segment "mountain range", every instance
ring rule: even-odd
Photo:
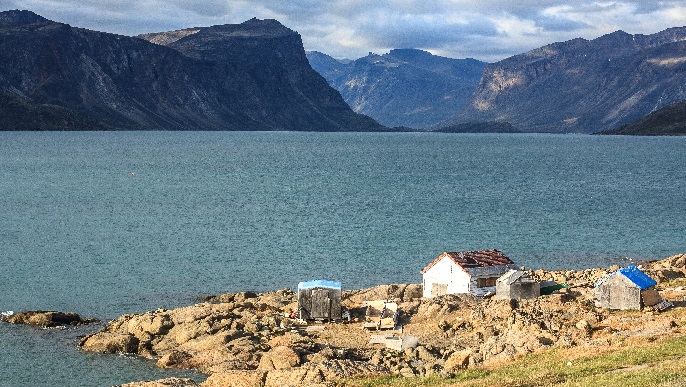
[[[577,39],[548,45],[486,66],[480,82],[467,104],[450,122],[454,123],[478,121],[506,121],[523,131],[536,132],[559,132],[590,133],[616,128],[628,124],[670,104],[686,100],[686,27],[669,29],[652,35],[633,35],[620,31],[605,35],[593,40]]]
[[[343,100],[308,63],[300,35],[274,20],[250,20],[240,24],[197,28],[133,37],[92,31],[54,22],[28,11],[0,12],[0,106],[3,110],[0,116],[0,128],[7,130],[70,130],[93,129],[148,130],[267,130],[346,131],[386,130],[371,118],[353,112]]]
[[[387,126],[405,126],[446,132],[481,131],[507,131],[571,133],[591,133],[618,128],[633,122],[667,105],[686,100],[686,27],[668,29],[652,35],[633,35],[619,31],[590,40],[580,38],[552,44],[490,64],[467,59],[459,60],[437,57],[419,50],[394,50],[384,55],[372,55],[353,61],[339,61],[319,53],[307,53],[313,68],[321,73],[333,87],[337,89],[354,110],[369,115]]]
[[[371,53],[367,56],[353,61],[337,60],[325,54],[313,51],[306,53],[311,66],[323,76],[332,87],[339,91],[344,99],[354,111],[370,116],[382,124],[391,127],[428,128],[450,118],[467,103],[470,96],[478,84],[486,63],[473,59],[454,59],[437,56],[425,51],[414,49],[395,49],[386,54],[380,55]]]
[[[618,130],[653,113],[670,134],[684,134],[678,103],[686,101],[686,27],[671,28],[651,35],[633,35],[619,31],[590,40],[580,38],[552,44],[490,64],[471,59],[449,59],[416,49],[396,49],[382,55],[372,54],[356,60],[338,60],[318,52],[305,53],[300,35],[275,20],[252,19],[243,23],[169,31],[130,37],[78,28],[46,19],[29,11],[0,11],[0,130],[235,130],[378,131],[419,129],[447,132],[516,132],[593,133],[598,132],[627,133],[638,129]],[[659,133],[645,128],[646,120],[642,132]]]

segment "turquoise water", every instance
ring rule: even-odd
[[[347,289],[386,283],[420,283],[420,270],[442,251],[497,248],[525,267],[557,269],[628,264],[631,260],[661,258],[686,251],[686,138],[652,138],[558,135],[473,135],[394,133],[111,132],[59,133],[0,132],[0,299],[0,311],[42,309],[71,311],[106,320],[125,313],[190,304],[198,295],[247,290],[294,289],[299,281],[323,278],[340,280]],[[60,331],[37,330],[0,324],[0,386],[45,385],[52,381],[74,381],[66,385],[101,386],[178,374],[155,369],[151,362],[121,356],[83,354],[76,349],[77,336],[87,333],[84,329]]]

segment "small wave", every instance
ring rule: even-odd
[[[0,312],[0,316],[1,315],[5,317],[8,317],[14,315],[14,311],[3,311],[5,312]]]

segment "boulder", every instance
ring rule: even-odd
[[[591,331],[592,327],[590,323],[588,321],[584,320],[579,320],[575,325],[578,330],[579,328],[579,330],[587,333]]]
[[[449,372],[453,372],[458,370],[466,368],[469,364],[469,360],[471,355],[471,351],[467,350],[455,352],[449,356],[445,363],[444,369]]]
[[[290,369],[274,370],[268,372],[265,380],[264,387],[277,387],[316,386],[323,385],[325,379],[320,370],[316,369],[300,368],[294,368]]]
[[[230,371],[218,373],[214,373],[208,377],[208,379],[201,383],[201,387],[262,387],[266,378],[267,372],[265,371],[255,370],[257,371]]]
[[[185,352],[175,350],[163,356],[157,361],[156,365],[161,368],[175,368],[183,365],[187,361],[193,357]]]
[[[167,332],[174,326],[174,322],[173,322],[168,314],[150,316],[144,319],[140,322],[140,326],[142,330],[152,335],[159,335],[163,334]]]
[[[301,366],[287,369],[268,371],[264,387],[310,386],[323,386],[327,383],[345,378],[349,378],[359,376],[368,376],[388,374],[390,372],[384,367],[377,367],[365,362],[348,360],[334,360],[321,363],[306,363]]]
[[[281,370],[297,366],[301,364],[300,356],[294,349],[284,346],[279,346],[273,348],[262,356],[258,368],[264,370]]]
[[[416,349],[416,354],[417,358],[423,361],[428,363],[432,363],[436,361],[437,357],[429,351],[426,347],[422,346],[418,346]]]
[[[105,332],[101,332],[96,334],[85,337],[80,344],[81,348],[85,351],[91,352],[110,353],[137,353],[139,341],[133,334]]]
[[[256,293],[254,292],[249,291],[245,292],[240,292],[235,294],[233,298],[235,299],[233,301],[237,303],[242,302],[249,299],[253,299],[258,297]]]

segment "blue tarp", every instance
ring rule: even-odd
[[[303,289],[322,288],[342,289],[341,282],[336,281],[322,280],[309,280],[311,281],[301,282],[298,285],[298,289],[299,291]]]
[[[644,290],[651,287],[657,285],[656,281],[647,275],[635,266],[628,266],[628,267],[620,269],[615,272],[609,274],[595,283],[596,287],[604,282],[609,277],[618,273],[623,275],[636,285],[640,290]]]

